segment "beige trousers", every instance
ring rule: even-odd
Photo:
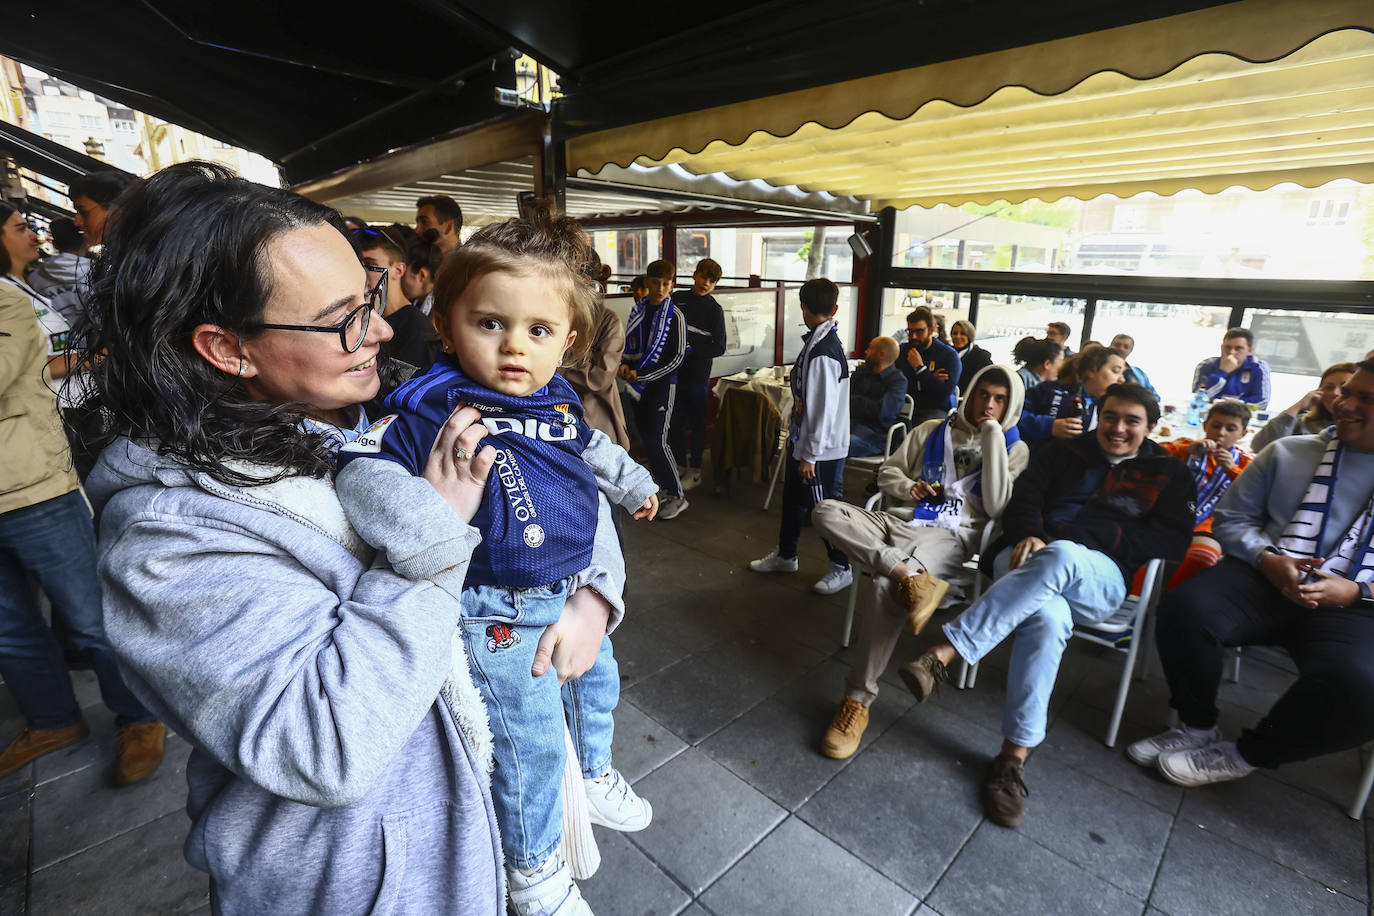
[[[947,529],[911,526],[891,514],[868,510],[837,500],[825,500],[813,511],[813,523],[818,532],[855,561],[874,570],[874,587],[860,627],[857,649],[858,659],[847,681],[846,695],[868,706],[878,695],[878,680],[887,666],[907,620],[906,609],[895,596],[889,576],[895,566],[902,562],[915,571],[923,568],[933,576],[946,579],[958,572],[967,554],[958,533]]]

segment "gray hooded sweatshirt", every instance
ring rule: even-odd
[[[471,681],[457,629],[463,578],[479,533],[462,522],[423,478],[399,477],[375,498],[408,512],[417,523],[395,533],[375,552],[348,525],[331,481],[299,478],[243,489],[223,484],[124,439],[106,448],[86,485],[100,519],[100,561],[105,627],[132,691],[174,731],[190,741],[187,860],[210,875],[218,913],[503,914],[504,872],[488,786],[490,735],[481,699]],[[623,580],[623,568],[604,506],[594,561]],[[593,582],[604,595],[619,588]]]

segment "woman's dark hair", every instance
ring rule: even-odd
[[[0,198],[0,229],[7,222],[13,214],[20,211],[6,200]],[[8,274],[11,270],[13,265],[7,249],[0,243],[0,275]]]
[[[1083,350],[1066,361],[1059,371],[1059,385],[1070,388],[1080,385],[1087,374],[1099,370],[1109,362],[1112,357],[1121,358],[1119,353],[1100,345]]]
[[[1059,357],[1063,350],[1063,346],[1048,338],[1036,338],[1032,336],[1028,336],[1015,343],[1013,350],[1013,358],[1019,364],[1032,368],[1038,367],[1047,362],[1052,362]]]
[[[275,481],[291,475],[325,476],[332,466],[326,436],[305,430],[306,405],[253,400],[237,379],[213,367],[192,347],[192,330],[200,324],[215,324],[249,338],[272,295],[273,272],[266,255],[269,242],[286,232],[328,223],[343,231],[337,212],[291,192],[255,184],[214,163],[188,162],[167,167],[122,198],[105,232],[102,252],[92,265],[84,318],[77,326],[78,368],[88,370],[90,379],[73,384],[67,393],[79,404],[68,419],[72,435],[95,451],[124,435],[227,484],[242,486]],[[268,468],[262,477],[229,468],[228,462],[248,462]]]

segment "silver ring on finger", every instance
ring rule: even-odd
[[[460,445],[455,444],[453,451],[454,459],[458,461],[467,460],[471,459],[474,456]]]

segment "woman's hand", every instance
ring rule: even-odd
[[[480,413],[474,408],[460,404],[447,420],[436,438],[422,475],[449,504],[464,522],[470,522],[475,515],[484,495],[487,480],[496,452],[492,447],[479,445],[487,430],[480,420]]]
[[[1295,417],[1307,410],[1320,400],[1322,393],[1321,389],[1316,389],[1306,393],[1301,399],[1290,406],[1284,412]]]
[[[1080,435],[1083,431],[1082,420],[1077,417],[1055,419],[1052,424],[1051,435],[1055,438],[1072,438]]]
[[[633,518],[637,520],[646,518],[650,520],[654,519],[657,513],[659,504],[658,498],[655,493],[649,497],[642,506],[633,514]]]
[[[583,587],[569,597],[559,620],[546,628],[538,643],[531,672],[534,677],[542,676],[552,664],[557,674],[560,684],[579,677],[591,668],[597,659],[611,613],[610,604],[591,587]]]

